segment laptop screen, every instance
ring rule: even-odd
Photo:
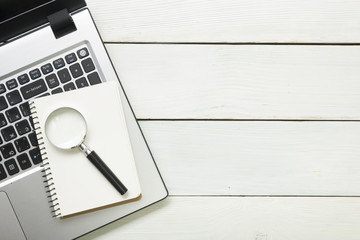
[[[70,13],[87,5],[84,0],[0,0],[0,46],[7,40],[19,35],[48,22],[47,16],[61,10],[66,8]]]
[[[16,0],[1,0],[0,3],[0,23],[10,19],[15,18],[29,12],[34,10],[42,6],[54,1],[55,0],[34,0],[30,1]],[[13,6],[11,8],[7,7],[9,6]]]

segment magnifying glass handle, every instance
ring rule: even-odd
[[[105,177],[120,193],[122,195],[126,193],[128,189],[123,185],[123,184],[109,168],[96,153],[95,151],[91,151],[87,156],[88,159]]]

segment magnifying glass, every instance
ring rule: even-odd
[[[122,183],[96,153],[95,151],[91,151],[85,144],[84,142],[87,131],[87,126],[86,121],[82,114],[78,111],[72,108],[66,107],[55,109],[50,115],[49,115],[45,123],[45,132],[47,137],[52,144],[56,147],[62,149],[69,149],[78,148],[84,153],[87,158],[119,192],[122,195],[126,193],[127,189]]]

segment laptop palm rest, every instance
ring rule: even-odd
[[[10,202],[5,192],[0,192],[0,214],[2,218],[7,220],[0,223],[0,231],[2,234],[1,238],[3,239],[12,240],[26,240],[26,239],[23,232],[19,222]]]

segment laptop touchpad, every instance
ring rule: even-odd
[[[0,227],[1,239],[14,240],[26,240],[26,239],[23,232],[19,222],[14,212],[10,202],[5,192],[0,192],[0,213],[1,219],[6,219],[6,221],[2,221],[0,225]]]

